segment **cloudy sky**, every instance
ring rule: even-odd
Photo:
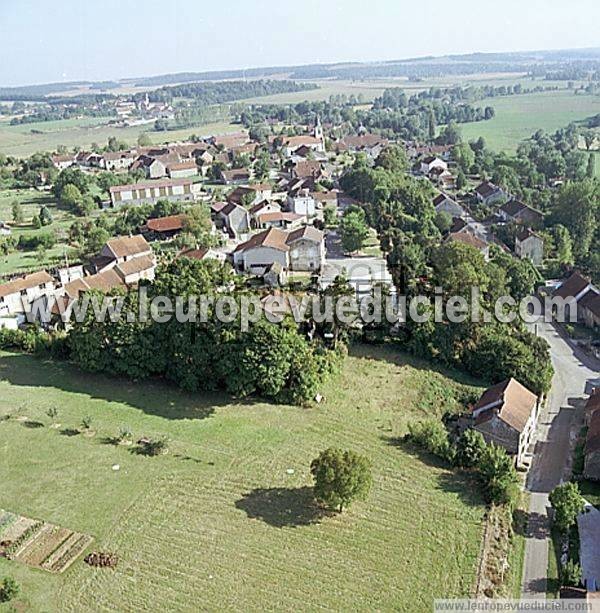
[[[426,0],[304,0],[293,2],[282,0],[107,0],[101,2],[80,0],[0,0],[0,86],[72,80],[101,80],[176,72],[347,61],[389,60],[415,56],[482,51],[509,51],[600,46],[600,0]]]

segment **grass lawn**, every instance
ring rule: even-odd
[[[106,610],[281,610],[304,609],[430,611],[433,598],[467,596],[473,587],[482,530],[483,507],[473,484],[430,460],[420,458],[398,441],[410,419],[457,406],[446,394],[466,381],[456,374],[433,372],[427,365],[386,348],[355,347],[340,376],[322,389],[326,402],[308,409],[237,400],[218,394],[190,395],[155,382],[136,384],[82,373],[70,366],[10,353],[0,353],[0,415],[12,415],[0,423],[0,475],[2,508],[94,535],[96,550],[117,552],[120,560],[116,571],[92,569],[79,560],[62,575],[52,575],[0,558],[0,575],[11,574],[22,586],[22,602],[33,610],[93,611]],[[311,506],[309,463],[320,450],[333,445],[355,449],[373,460],[374,488],[368,501],[356,503],[345,514],[318,518]],[[132,448],[108,443],[122,425],[129,425],[135,437],[169,435],[169,454],[153,458],[137,455]],[[73,432],[87,414],[97,435],[88,437]],[[61,428],[49,428],[48,407],[57,406]]]
[[[492,120],[462,124],[460,126],[464,139],[471,140],[483,136],[492,150],[514,152],[519,142],[529,137],[539,128],[551,133],[559,128],[567,126],[570,122],[580,120],[600,112],[600,96],[582,95],[575,96],[570,90],[500,97],[477,101],[476,106],[493,106],[497,112]]]
[[[507,597],[518,599],[521,597],[521,593],[523,574],[526,542],[527,516],[527,510],[529,502],[529,495],[524,493],[518,508],[513,515],[513,534],[508,557],[509,569],[508,576],[506,580],[506,591]]]
[[[360,252],[363,255],[374,257],[383,257],[382,254],[379,240],[375,231],[371,230],[369,236],[365,242]]]
[[[547,586],[546,590],[547,598],[553,599],[558,598],[560,590],[559,567],[559,562],[561,554],[560,545],[560,535],[556,529],[552,528],[551,533],[551,537],[549,541],[547,579]]]
[[[0,255],[0,275],[11,273],[19,273],[26,272],[56,265],[59,261],[64,260],[65,248],[72,261],[76,251],[67,246],[65,240],[67,236],[69,227],[76,218],[73,214],[59,207],[55,198],[49,192],[41,192],[33,189],[0,190],[0,219],[11,223],[13,236],[17,239],[21,236],[31,236],[55,231],[58,239],[56,246],[46,251],[43,260],[39,259],[35,250],[31,251],[16,250],[6,255]],[[40,209],[44,204],[52,214],[53,224],[37,229],[29,222],[33,216],[38,214]],[[12,224],[12,205],[13,201],[18,201],[22,207],[25,223],[18,226]]]

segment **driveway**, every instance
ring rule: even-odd
[[[600,363],[588,356],[579,348],[574,346],[551,324],[540,322],[537,326],[537,333],[549,342],[555,373],[552,389],[546,406],[540,415],[532,464],[525,487],[530,495],[528,532],[526,542],[522,593],[524,598],[545,598],[546,590],[549,540],[548,495],[554,487],[564,481],[569,474],[572,447],[581,425],[581,411],[576,411],[583,403],[583,398],[600,380]]]

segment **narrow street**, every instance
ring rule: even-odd
[[[570,469],[571,436],[579,418],[576,409],[582,406],[584,395],[589,394],[591,388],[600,383],[600,364],[562,336],[552,324],[541,322],[537,324],[537,333],[549,342],[555,373],[552,389],[546,406],[540,415],[532,465],[527,479],[526,490],[530,496],[528,533],[526,543],[522,592],[523,598],[546,598],[549,537],[548,495],[554,487],[562,482]]]

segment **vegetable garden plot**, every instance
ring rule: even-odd
[[[61,573],[67,568],[80,556],[93,540],[91,536],[83,534],[46,522],[33,520],[7,511],[0,510],[0,556],[51,572]]]

